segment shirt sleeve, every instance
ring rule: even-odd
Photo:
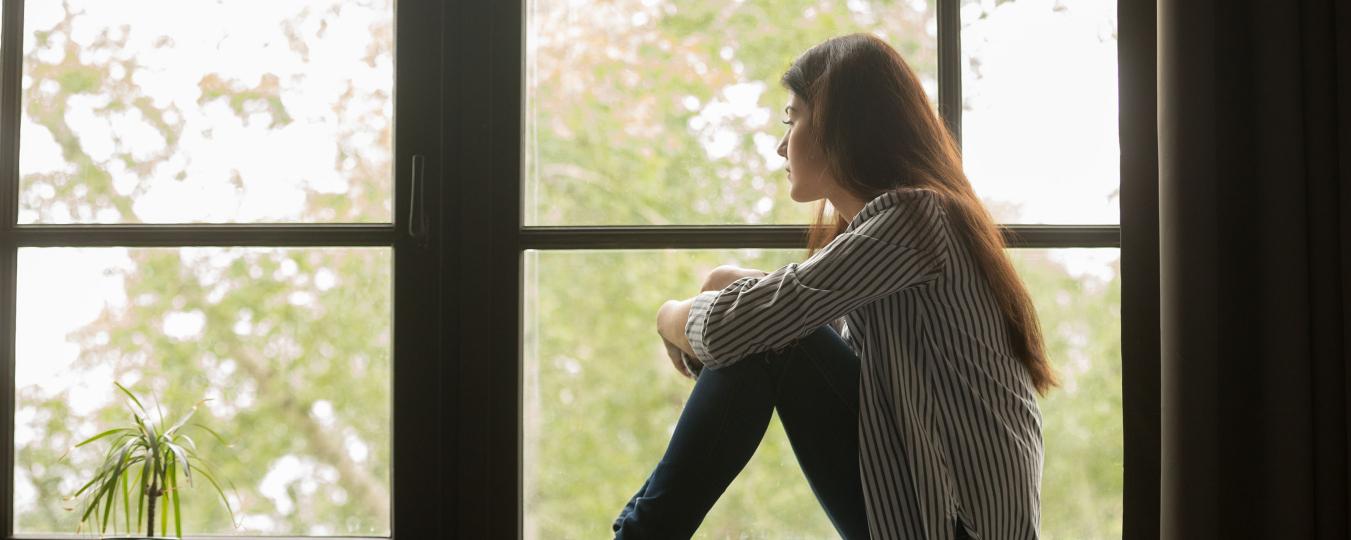
[[[782,347],[841,316],[885,296],[930,283],[941,275],[947,264],[947,236],[935,199],[925,197],[915,206],[895,206],[883,210],[855,230],[842,233],[807,260],[784,266],[765,276],[740,278],[721,290],[704,292],[695,297],[684,331],[696,356],[709,370],[732,364],[747,355]]]
[[[680,356],[681,356],[681,360],[687,370],[692,374],[696,380],[701,373],[703,365],[692,359],[688,353],[681,351]]]

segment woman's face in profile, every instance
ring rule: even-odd
[[[795,93],[784,111],[786,115],[784,122],[788,128],[778,146],[778,154],[786,158],[791,198],[797,202],[809,202],[825,198],[831,180],[827,178],[823,152],[815,142],[814,128],[810,122],[810,113],[807,103],[802,100]]]

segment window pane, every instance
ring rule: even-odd
[[[610,524],[662,455],[693,382],[676,374],[655,334],[654,313],[665,299],[690,297],[703,274],[718,264],[729,263],[769,270],[802,258],[800,250],[663,251],[527,251],[525,257],[524,368],[524,497],[526,538],[607,538]],[[1037,304],[1050,353],[1064,385],[1042,401],[1046,450],[1042,497],[1042,530],[1045,538],[1105,538],[1120,537],[1122,469],[1118,251],[1114,249],[1069,249],[1061,250],[1013,250],[1012,255]],[[776,419],[753,459],[711,511],[696,538],[836,538],[836,534],[807,484]]]
[[[1123,518],[1123,444],[1120,325],[1120,249],[1099,249],[1012,250],[1014,262],[1037,307],[1046,346],[1061,384],[1038,403],[1042,412],[1045,449],[1041,497],[1042,539],[1121,539]]]
[[[768,268],[791,262],[797,252],[787,251],[528,251],[525,258],[524,475],[525,538],[610,538],[610,524],[661,457],[693,382],[677,374],[667,360],[653,322],[657,308],[665,299],[688,296],[699,283],[684,279],[722,263],[736,261],[744,266]],[[777,420],[772,420],[764,440],[747,466],[707,516],[697,538],[771,538],[834,538],[834,530],[813,496]]]
[[[131,420],[114,380],[161,404],[171,423],[202,398],[210,398],[193,417],[234,445],[229,449],[203,430],[188,430],[219,479],[238,488],[227,491],[241,527],[235,530],[217,494],[199,475],[195,487],[180,486],[185,534],[374,535],[389,534],[391,447],[391,250],[387,248],[81,248],[25,248],[18,252],[14,514],[18,533],[73,533],[79,516],[62,508],[75,503],[62,501],[86,480],[108,443],[102,441],[62,454],[78,441]]]
[[[933,0],[823,2],[799,0],[690,1],[658,0],[579,1],[529,0],[527,34],[526,174],[524,188],[525,225],[803,223],[809,220],[809,205],[796,204],[789,198],[783,160],[775,152],[785,126],[778,123],[790,95],[777,80],[798,54],[837,33],[873,31],[897,48],[921,77],[935,104],[937,99],[936,21]]]
[[[998,221],[1006,223],[1057,223],[1114,224],[1119,222],[1118,202],[1119,170],[1116,10],[1115,0],[962,0],[962,36],[963,95],[962,132],[965,169],[977,193],[981,194]]]
[[[238,2],[199,0],[70,1],[25,3],[20,164],[20,223],[353,222],[390,222],[393,81],[393,0]]]

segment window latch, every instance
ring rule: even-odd
[[[412,159],[410,181],[410,201],[407,230],[409,237],[415,241],[415,245],[420,248],[426,247],[428,243],[428,234],[427,215],[425,205],[426,196],[425,191],[425,156],[420,154],[413,154]]]

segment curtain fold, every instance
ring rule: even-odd
[[[1351,2],[1340,0],[1294,0],[1287,2],[1203,0],[1158,0],[1158,170],[1161,419],[1160,530],[1161,538],[1348,538],[1350,480],[1348,462],[1351,311]]]

